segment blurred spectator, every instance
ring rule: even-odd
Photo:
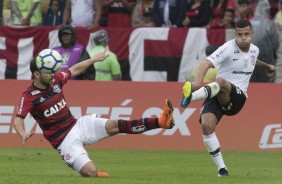
[[[234,4],[232,0],[215,0],[215,1],[212,7],[212,22],[211,20],[210,25],[217,25],[221,24],[224,17],[225,11],[228,9],[235,9],[235,2]]]
[[[278,5],[278,10],[274,17],[274,19],[273,19],[279,29],[282,30],[282,6],[280,1]]]
[[[62,24],[63,20],[63,5],[62,0],[50,0],[50,1],[47,13],[46,14],[44,17],[44,21],[43,25],[48,26],[57,26]]]
[[[81,61],[90,58],[84,46],[77,43],[76,42],[76,35],[75,31],[72,26],[66,25],[68,26],[64,26],[59,30],[58,35],[59,40],[61,44],[62,45],[54,48],[53,49],[58,51],[61,55],[62,56],[63,64],[61,68],[61,71],[69,68]],[[89,80],[95,80],[95,70],[93,66],[90,66],[86,71],[86,72],[79,76],[74,79]]]
[[[109,6],[107,8],[106,5],[108,1],[109,0],[102,0],[102,6],[101,15],[99,23],[99,25],[103,27],[107,27],[108,18]]]
[[[187,0],[154,0],[153,9],[153,19],[156,27],[183,27],[182,24],[182,22],[185,16],[185,13],[187,5]]]
[[[186,10],[185,17],[182,22],[182,25],[185,27],[202,27],[207,26],[210,20],[211,14],[211,9],[210,4],[208,0],[192,0],[188,5]]]
[[[238,6],[237,11],[238,9],[238,14],[235,20],[237,21],[238,20],[243,19],[247,19],[249,20],[253,18],[253,13],[249,5],[249,1],[247,0],[238,0]]]
[[[0,25],[3,25],[4,23],[3,17],[3,13],[4,5],[3,7],[4,0],[0,0]]]
[[[40,5],[40,0],[12,0],[10,1],[11,13],[11,25],[20,26],[18,25],[27,26],[38,26],[42,24],[42,17]]]
[[[270,10],[270,6],[268,0],[260,0],[257,5],[255,12],[254,18],[251,21],[253,27],[254,33],[253,38],[253,42],[260,50],[258,57],[258,59],[265,62],[269,64],[275,65],[276,63],[276,53],[279,47],[279,36],[274,22],[270,19],[269,20]],[[253,73],[250,81],[253,82],[274,82],[275,78],[275,76],[270,77],[266,74],[265,70],[259,70],[259,68],[256,68]]]
[[[235,14],[234,9],[226,9],[224,13],[224,15],[222,19],[219,23],[214,23],[210,25],[210,28],[220,28],[227,29],[234,28],[235,24],[234,20],[235,18]]]
[[[74,27],[86,27],[87,29],[91,29],[94,27],[99,26],[100,17],[101,17],[102,4],[101,0],[66,0],[66,3],[63,16],[63,25],[67,25],[69,23]]]
[[[95,79],[99,81],[104,81],[121,80],[122,75],[120,67],[116,54],[115,54],[109,50],[108,52],[109,56],[103,61],[94,63],[94,67],[96,71],[96,75]],[[108,45],[109,40],[108,33],[104,30],[100,30],[94,33],[94,41],[95,45],[93,49],[89,52],[90,57],[94,57],[97,54],[105,50],[105,49]]]
[[[108,9],[107,16],[107,26],[110,27],[131,27],[131,14],[136,4],[136,0],[104,0],[103,3],[103,7]]]
[[[136,28],[137,27],[154,27],[154,23],[153,21],[152,14],[153,0],[142,0],[138,2],[134,9],[132,13],[132,27]]]

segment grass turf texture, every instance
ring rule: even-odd
[[[136,150],[102,150],[88,149],[88,153],[97,166],[99,170],[109,172],[110,178],[83,178],[77,173],[65,165],[56,151],[52,149],[0,149],[0,183],[23,184],[46,184],[63,183],[72,184],[70,183],[81,184],[97,183],[122,184],[177,184],[184,183],[203,184],[207,183],[212,184],[222,183],[235,184],[242,183],[251,184],[282,184],[282,157],[281,153],[262,152],[222,152],[229,171],[230,176],[222,178],[217,177],[216,169],[208,153],[204,151],[158,151]]]

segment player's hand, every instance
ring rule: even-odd
[[[270,66],[266,69],[266,73],[268,77],[272,77],[275,73],[276,69],[274,65],[268,65]]]
[[[33,130],[32,132],[25,132],[21,135],[23,142],[24,145],[29,137],[30,138],[34,133]]]

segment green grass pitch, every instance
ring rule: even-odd
[[[0,148],[0,184],[7,184],[73,184],[105,183],[110,184],[179,184],[183,183],[190,184],[222,184],[226,183],[231,184],[282,184],[282,154],[277,152],[247,152],[223,151],[223,156],[228,167],[230,176],[222,178],[217,177],[216,169],[208,153],[204,151],[166,151],[132,150],[105,150],[87,149],[91,159],[95,162],[99,170],[109,172],[110,178],[83,178],[77,173],[64,164],[56,150],[51,149],[6,149]]]

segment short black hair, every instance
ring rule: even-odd
[[[250,21],[246,19],[241,19],[237,21],[235,25],[235,29],[238,28],[244,28],[249,26],[252,30],[252,26]]]
[[[34,73],[35,71],[39,71],[39,70],[36,64],[36,57],[35,57],[31,59],[30,66],[30,70],[32,74],[32,79],[34,79]]]

